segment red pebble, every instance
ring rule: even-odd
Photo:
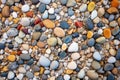
[[[22,54],[22,51],[18,50],[17,52],[17,56],[18,55]]]
[[[75,26],[78,27],[83,27],[83,22],[77,21],[76,23],[75,21]]]
[[[21,30],[26,34],[28,34],[28,30],[29,29],[25,28]]]
[[[35,20],[34,23],[35,25],[39,23],[40,21],[41,23],[41,18],[40,20],[39,18]]]
[[[39,23],[41,27],[45,27],[44,26],[43,22],[41,22]]]
[[[20,23],[17,27],[18,31],[19,30],[23,27],[22,26]]]

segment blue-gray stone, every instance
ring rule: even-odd
[[[75,38],[79,37],[79,33],[77,32],[76,32],[72,34],[72,37]]]
[[[67,55],[67,53],[63,51],[59,53],[58,56],[62,59],[66,57]]]
[[[107,80],[115,80],[115,76],[113,74],[109,74],[107,77]]]
[[[114,67],[114,65],[110,63],[106,63],[108,64],[105,64],[104,69],[105,71],[109,71],[113,69]]]
[[[92,30],[94,27],[93,21],[89,18],[86,20],[86,27],[88,30]]]
[[[119,26],[116,27],[111,30],[112,34],[113,35],[117,35],[120,31]]]
[[[108,19],[109,21],[113,21],[115,18],[115,16],[114,15],[110,15]]]
[[[60,27],[64,29],[68,29],[70,26],[67,22],[63,20],[63,21],[60,22]]]
[[[66,5],[68,0],[60,0],[60,1],[62,5]]]
[[[41,13],[45,13],[44,12],[46,9],[46,5],[44,4],[40,4],[38,9]]]
[[[96,43],[95,42],[94,38],[90,38],[92,39],[89,39],[87,43],[89,47],[90,46],[91,47],[92,46]]]
[[[49,18],[51,20],[55,20],[56,18],[57,17],[53,14],[54,15],[49,15],[48,19]]]
[[[61,76],[59,76],[55,79],[58,80],[63,80],[65,79]]]
[[[104,27],[105,26],[103,22],[99,21],[101,22],[97,23],[97,27]]]
[[[94,47],[95,47],[95,49],[100,51],[101,49],[102,51],[102,47],[101,44],[96,43]]]
[[[19,59],[17,63],[19,64],[19,65],[24,63],[25,62],[21,59]]]
[[[11,70],[15,70],[19,67],[18,66],[17,62],[12,62],[14,63],[10,63],[8,66],[8,69]]]
[[[45,67],[51,66],[50,65],[50,60],[44,56],[41,56],[39,60],[40,65],[44,66]]]
[[[120,60],[120,47],[117,51],[116,58],[118,60]]]
[[[48,76],[44,74],[42,76],[42,80],[47,80],[48,78]]]
[[[34,62],[33,58],[32,60],[31,58],[27,63],[27,65],[32,65]]]
[[[20,54],[20,58],[23,60],[30,60],[30,55],[28,54]]]
[[[64,43],[68,43],[72,41],[72,37],[73,36],[70,35],[66,36],[63,40]]]
[[[9,49],[13,49],[14,45],[13,44],[9,44],[8,47]]]
[[[33,4],[35,4],[39,3],[39,0],[31,0]]]
[[[5,49],[5,44],[4,43],[0,43],[0,50],[3,49]]]
[[[57,61],[52,61],[50,66],[51,70],[52,68],[53,70],[58,68],[59,64],[59,62]]]
[[[88,48],[88,46],[83,44],[81,47],[82,50],[84,50]]]
[[[26,76],[30,79],[32,79],[34,76],[32,72],[28,71],[26,74]]]
[[[39,66],[35,65],[32,67],[32,70],[36,72],[40,71],[40,70]]]
[[[74,15],[74,10],[73,12],[72,8],[68,8],[68,16],[70,16]]]
[[[3,77],[7,77],[8,73],[9,72],[2,72],[1,74],[0,72],[0,76]]]

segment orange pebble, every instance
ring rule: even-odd
[[[92,38],[93,34],[93,32],[92,31],[88,31],[87,36],[87,38]]]
[[[119,4],[119,0],[112,0],[111,2],[111,6],[114,7],[118,8],[116,7],[118,7],[120,3]]]
[[[33,17],[33,11],[30,11],[26,13],[26,16],[29,17]]]
[[[105,28],[107,29],[104,29],[103,33],[104,37],[109,38],[111,37],[111,30],[109,28]]]

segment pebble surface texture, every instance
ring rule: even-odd
[[[0,0],[0,80],[120,80],[120,0]]]

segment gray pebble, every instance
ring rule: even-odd
[[[16,36],[18,34],[18,30],[15,28],[11,28],[7,31],[7,35],[11,37],[12,35],[13,37]]]
[[[34,76],[32,72],[28,71],[26,74],[26,76],[30,79],[32,79]]]
[[[114,67],[114,65],[110,63],[106,63],[108,64],[105,64],[104,69],[106,71],[112,70]]]
[[[20,57],[21,59],[26,60],[30,60],[30,55],[28,54],[21,54]]]

